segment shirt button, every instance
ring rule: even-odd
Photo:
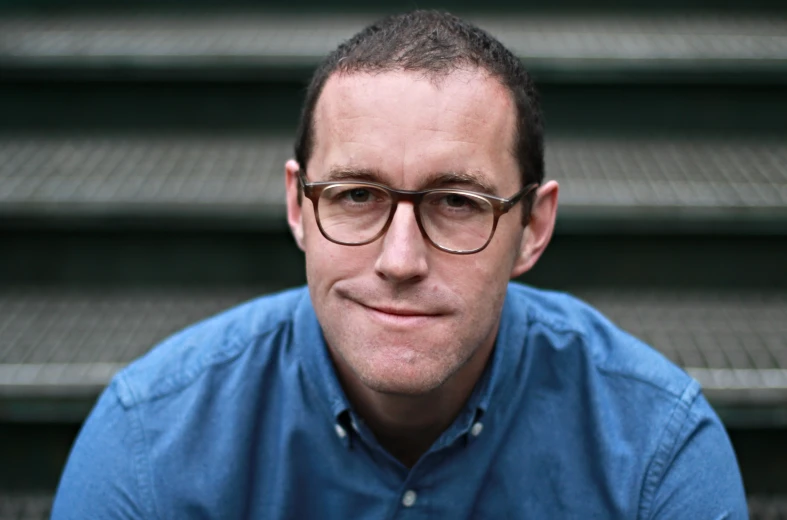
[[[346,431],[341,425],[337,424],[335,426],[335,431],[337,435],[340,439],[344,439],[347,435]]]
[[[479,436],[483,429],[483,424],[480,422],[476,422],[472,427],[470,433],[475,437]]]
[[[411,490],[407,490],[404,494],[402,498],[402,504],[406,507],[410,507],[414,505],[417,499],[417,495],[415,491]]]

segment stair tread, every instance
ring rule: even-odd
[[[48,289],[19,287],[0,291],[0,386],[9,386],[26,381],[70,385],[88,381],[92,386],[105,384],[116,370],[142,354],[163,339],[188,325],[267,291],[261,288],[227,289]],[[735,384],[746,386],[746,381],[758,381],[763,388],[787,388],[787,294],[755,292],[601,291],[580,291],[579,295],[603,312],[616,324],[650,344],[690,372],[694,371],[712,385],[728,376],[731,369],[741,371]]]
[[[0,214],[173,214],[183,213],[268,215],[280,219],[284,214],[284,162],[292,155],[291,140],[280,135],[244,135],[206,136],[149,136],[133,135],[60,137],[47,135],[0,136]],[[672,214],[678,208],[681,215],[730,213],[784,216],[787,212],[787,143],[778,139],[719,138],[672,139],[556,138],[548,140],[546,153],[547,177],[561,182],[561,208],[570,212],[625,211],[646,214],[650,212]]]
[[[91,15],[7,16],[0,18],[0,63],[13,65],[36,64],[96,67],[121,63],[135,67],[166,65],[177,66],[314,65],[323,56],[376,17],[365,15],[287,15],[258,12],[237,12],[218,14],[159,14],[127,13],[111,15]],[[787,52],[787,18],[778,16],[683,15],[639,16],[514,16],[472,16],[468,17],[497,37],[517,54],[537,68],[541,62],[580,68],[606,68],[620,66],[636,69],[684,64],[688,71],[696,71],[701,62],[707,67],[733,66],[749,63],[766,63],[771,67],[785,69],[783,59]]]

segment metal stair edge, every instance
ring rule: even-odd
[[[134,16],[76,17],[0,17],[0,31],[11,35],[0,39],[0,68],[4,73],[22,75],[43,70],[60,75],[106,71],[106,76],[128,80],[143,77],[206,79],[249,79],[253,80],[304,79],[333,47],[376,18],[358,15],[295,17],[255,13],[225,14],[212,20],[197,16],[177,18],[138,14]],[[539,80],[571,81],[658,82],[680,80],[742,83],[761,82],[787,83],[787,67],[782,59],[787,40],[778,27],[787,26],[787,19],[756,17],[743,20],[728,16],[684,17],[651,19],[643,17],[525,17],[471,17],[482,27],[498,37],[521,58]]]
[[[109,219],[126,220],[125,225],[143,225],[148,220],[212,220],[226,224],[281,229],[284,213],[283,164],[291,154],[289,137],[279,135],[247,134],[212,136],[165,135],[62,136],[33,134],[0,136],[0,213],[4,225],[21,220],[59,221],[71,218],[83,221]],[[601,231],[715,231],[762,234],[787,234],[787,171],[780,166],[787,160],[787,148],[781,139],[710,138],[586,139],[556,137],[546,142],[547,177],[557,179],[562,186],[558,229]]]

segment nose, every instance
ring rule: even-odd
[[[398,205],[390,225],[386,233],[382,238],[381,250],[375,264],[375,270],[378,275],[387,281],[396,283],[415,282],[424,279],[428,273],[427,250],[429,246],[422,235],[415,218],[413,204],[403,202]]]

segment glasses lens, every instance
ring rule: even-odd
[[[475,250],[484,246],[489,239],[493,231],[494,219],[494,210],[489,201],[472,193],[457,191],[440,190],[428,193],[423,200],[420,207],[422,223],[427,234],[434,243],[444,248],[458,252],[466,252]]]
[[[323,231],[330,239],[347,244],[357,244],[367,242],[376,236],[382,229],[387,221],[392,203],[390,195],[385,191],[371,186],[359,184],[338,184],[327,187],[323,190],[319,199],[318,206],[319,218]]]

